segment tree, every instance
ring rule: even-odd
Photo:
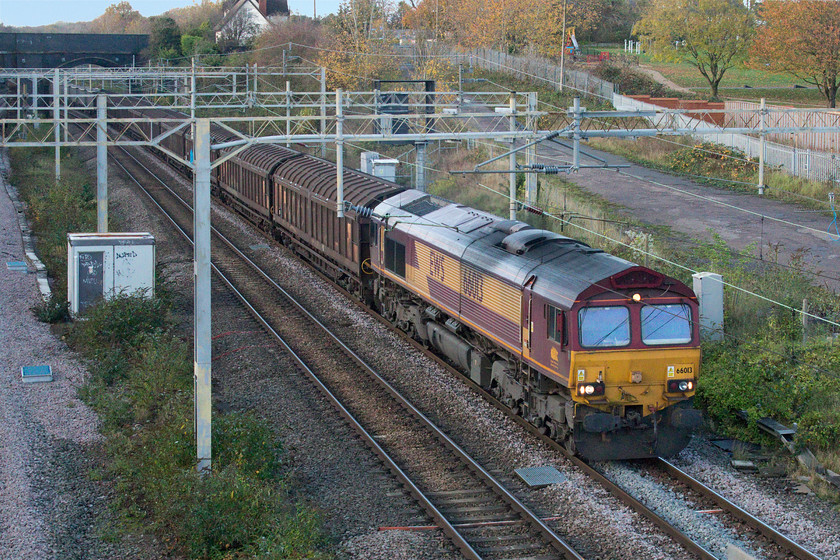
[[[151,17],[151,32],[149,42],[149,49],[153,57],[164,58],[174,58],[180,56],[181,34],[179,27],[173,19],[165,16]]]
[[[385,0],[344,0],[340,6],[337,14],[324,18],[324,25],[331,29],[329,48],[319,54],[319,63],[328,69],[327,76],[331,87],[340,87],[350,89],[369,86],[369,79],[392,77],[396,71],[397,59],[391,56],[391,41],[388,35],[386,23],[390,14]]]
[[[134,10],[128,1],[121,1],[106,8],[105,12],[100,16],[91,22],[91,27],[94,32],[101,33],[112,33],[119,34],[126,33],[128,28],[135,28],[145,19],[139,12]]]
[[[259,24],[254,19],[252,15],[248,10],[240,9],[224,26],[220,34],[220,41],[226,50],[232,47],[238,47],[246,45],[250,40],[254,39],[260,30]]]
[[[768,68],[785,72],[816,86],[826,98],[829,107],[835,108],[840,80],[840,3],[835,0],[766,0],[759,8],[761,22],[752,51],[754,60],[764,63]]]
[[[717,98],[719,85],[726,71],[731,68],[745,56],[754,32],[754,18],[739,0],[652,0],[645,10],[641,19],[634,27],[633,33],[649,41],[656,57],[667,60],[683,60],[698,69],[710,85],[712,98]]]
[[[319,51],[306,48],[311,46],[316,49],[321,46],[324,40],[324,26],[317,20],[308,17],[292,15],[287,21],[272,22],[269,26],[257,39],[252,60],[262,66],[281,66],[284,56],[282,52],[286,51],[286,60],[292,60],[292,57],[313,58]],[[287,46],[292,43],[291,52]]]

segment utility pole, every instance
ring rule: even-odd
[[[566,27],[566,8],[567,2],[564,0],[563,5],[562,35],[561,46],[561,54],[560,77],[560,87],[559,89],[562,93],[564,85],[564,63],[565,59]]]
[[[195,121],[194,237],[194,387],[194,414],[197,460],[197,472],[206,474],[211,470],[212,447],[212,422],[211,361],[212,357],[211,324],[211,262],[210,247],[211,241],[210,218],[210,173],[211,169],[210,152],[210,119],[202,118]]]
[[[761,98],[760,105],[760,136],[759,159],[758,193],[759,195],[763,195],[765,187],[764,182],[764,166],[766,146],[765,121],[766,109],[766,102],[765,98]]]
[[[99,93],[97,97],[97,200],[97,233],[106,233],[108,229],[107,170],[106,120],[107,98],[105,94]]]
[[[509,180],[509,218],[516,221],[516,172],[516,154],[512,150],[515,143],[515,139],[512,135],[510,140],[511,148],[511,152],[509,158],[509,165],[510,169]],[[509,101],[510,115],[510,131],[515,133],[516,127],[516,92],[511,92]]]
[[[343,170],[344,166],[343,159],[344,154],[343,149],[343,109],[342,90],[337,88],[336,93],[336,175],[337,201],[337,217],[340,219],[344,217],[344,177]]]
[[[61,137],[61,129],[60,106],[61,96],[60,71],[57,67],[54,71],[53,84],[53,112],[55,149],[55,180],[56,184],[60,181],[61,169],[60,159],[61,149],[59,145]]]

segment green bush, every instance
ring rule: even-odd
[[[68,232],[95,231],[96,219],[95,187],[81,161],[74,157],[63,157],[61,161],[61,180],[56,184],[54,173],[54,155],[50,148],[26,150],[16,149],[10,152],[14,173],[11,181],[18,188],[22,198],[27,204],[27,216],[36,235],[38,254],[53,279],[52,285],[57,298],[64,298],[66,290],[67,244],[66,236]]]
[[[721,145],[708,142],[704,142],[700,144],[680,149],[670,154],[668,163],[673,171],[704,176],[711,176],[722,179],[754,183],[754,179],[758,170],[758,161],[748,157],[741,151]]]
[[[68,321],[70,319],[69,304],[63,296],[51,291],[49,298],[41,301],[32,307],[31,309],[39,321],[47,323],[59,323]]]
[[[686,97],[683,93],[675,91],[656,81],[644,74],[633,70],[627,66],[620,66],[607,61],[597,64],[593,73],[601,79],[617,84],[621,93],[627,95],[649,95],[653,97]]]
[[[840,409],[807,411],[799,422],[797,433],[797,439],[799,443],[825,451],[831,451],[836,452],[840,447]]]
[[[110,348],[136,344],[140,338],[167,332],[172,327],[162,300],[157,298],[148,298],[143,294],[134,294],[117,294],[110,299],[93,306],[87,310],[84,322],[80,323],[77,338],[88,346]]]

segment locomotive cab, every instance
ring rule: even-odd
[[[700,363],[698,308],[696,297],[684,284],[643,267],[634,267],[593,284],[564,310],[561,302],[544,303],[545,343],[541,352],[531,345],[557,374],[559,382],[568,388],[572,402],[567,406],[567,421],[574,426],[571,447],[590,459],[647,457],[654,455],[671,456],[687,445],[692,430],[700,424],[700,414],[691,405]]]

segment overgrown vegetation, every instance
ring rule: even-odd
[[[592,146],[621,156],[645,166],[692,178],[696,182],[747,193],[757,193],[758,163],[755,158],[749,158],[740,150],[709,142],[697,142],[689,137],[672,139],[652,138],[647,137],[633,140],[617,139],[593,139],[589,141]],[[765,195],[787,201],[825,210],[829,193],[837,189],[831,182],[810,180],[791,175],[781,169],[765,166]]]
[[[674,91],[644,74],[635,70],[629,65],[620,65],[606,61],[599,64],[592,70],[593,74],[602,79],[618,85],[618,91],[625,95],[649,95],[653,97],[672,97],[681,98],[685,97],[685,93]]]
[[[305,505],[295,503],[283,473],[283,447],[266,425],[245,412],[214,416],[214,472],[204,477],[195,472],[195,440],[192,417],[192,348],[177,337],[162,300],[124,294],[93,307],[85,321],[75,323],[71,336],[73,347],[86,357],[91,377],[83,392],[83,399],[96,410],[100,418],[110,460],[103,474],[116,483],[117,508],[126,525],[148,528],[167,538],[173,549],[194,558],[303,558],[324,557],[318,551],[324,542],[317,513]]]
[[[86,359],[91,376],[81,391],[83,399],[98,412],[108,458],[98,475],[114,482],[119,525],[114,531],[154,531],[174,554],[203,559],[273,558],[324,558],[325,542],[318,513],[295,499],[285,473],[283,445],[265,424],[246,412],[214,415],[214,472],[203,477],[195,473],[192,352],[189,343],[179,338],[169,312],[170,293],[158,282],[157,297],[149,300],[141,294],[119,295],[90,309],[86,320],[75,323],[70,330],[70,344]],[[43,320],[56,321],[66,318],[66,233],[92,230],[95,226],[95,205],[90,177],[78,158],[68,155],[62,159],[62,181],[54,183],[52,150],[12,150],[13,180],[29,207],[31,225],[38,240],[38,252],[54,280],[53,298],[32,310]]]
[[[82,162],[77,157],[65,153],[61,158],[61,180],[56,185],[54,170],[54,151],[50,148],[33,149],[11,149],[10,154],[13,171],[12,181],[29,208],[27,217],[36,235],[38,255],[48,270],[52,279],[52,288],[56,295],[53,304],[44,309],[43,316],[47,318],[62,316],[57,311],[58,303],[66,300],[67,277],[67,232],[96,231],[96,186]]]

